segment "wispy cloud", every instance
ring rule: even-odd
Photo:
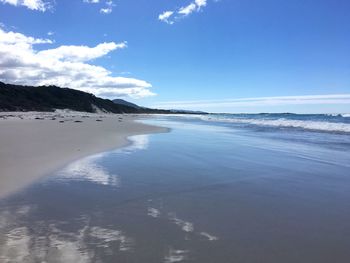
[[[99,0],[83,0],[84,3],[94,3],[92,4],[98,3],[101,1]]]
[[[170,20],[169,21],[170,17],[175,13],[172,11],[166,11],[162,13],[158,16],[158,18],[159,20],[166,23],[171,24],[172,24],[175,22]]]
[[[127,43],[123,42],[119,43],[110,42],[108,43],[102,43],[92,48],[87,46],[68,46],[64,45],[54,49],[50,49],[41,51],[36,54],[40,57],[46,57],[50,59],[54,59],[63,61],[78,62],[83,62],[92,60],[103,56],[114,50],[119,49],[123,49],[127,47]]]
[[[15,6],[22,6],[26,7],[31,10],[41,11],[44,12],[52,8],[52,3],[48,1],[38,0],[0,0],[1,3],[8,4]]]
[[[194,0],[194,1],[185,6],[183,6],[177,9],[173,10],[166,11],[160,14],[158,17],[159,20],[168,24],[173,24],[178,20],[184,17],[188,16],[193,13],[201,11],[207,4],[207,0]]]
[[[63,87],[68,87],[77,89],[92,93],[99,96],[110,97],[130,96],[134,98],[145,97],[155,95],[149,90],[152,86],[147,82],[142,80],[131,78],[113,76],[111,72],[103,67],[96,65],[92,63],[94,59],[100,58],[118,49],[123,49],[127,47],[127,42],[116,43],[112,42],[99,44],[95,47],[66,45],[48,49],[44,49],[39,51],[35,49],[36,45],[43,44],[53,44],[54,41],[47,39],[36,38],[19,33],[10,31],[5,31],[0,27],[0,81],[17,84],[34,85],[57,85]]]
[[[215,100],[207,100],[185,101],[176,101],[160,102],[153,106],[160,108],[187,109],[213,109],[223,107],[229,107],[233,108],[240,107],[251,107],[268,106],[291,105],[304,105],[327,104],[350,104],[350,94],[332,94],[328,95],[317,95],[295,96],[264,97],[256,98],[243,98],[237,99]]]
[[[101,14],[108,14],[112,13],[113,9],[115,5],[113,1],[111,0],[104,0],[106,1],[98,0],[83,0],[84,3],[93,4],[99,4],[100,8],[99,10]],[[103,7],[100,6],[103,5]]]
[[[180,14],[186,16],[192,13],[196,10],[197,7],[195,3],[192,3],[187,6],[180,8],[180,11],[179,9],[178,14]]]
[[[108,7],[104,8],[102,8],[100,9],[100,13],[105,14],[110,14],[112,12],[112,8]]]
[[[114,2],[110,0],[107,0],[105,3],[106,7],[105,8],[101,8],[100,11],[100,13],[105,14],[109,14],[113,11],[113,7],[115,6]]]

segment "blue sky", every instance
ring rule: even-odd
[[[109,81],[93,80],[89,70],[89,81],[81,82],[57,75],[49,82],[32,76],[31,72],[37,72],[31,65],[27,72],[19,71],[31,79],[27,84],[51,84],[55,79],[63,84],[72,83],[73,87],[88,91],[109,98],[120,96],[142,105],[170,108],[183,108],[223,112],[274,112],[278,111],[303,112],[350,112],[350,25],[350,2],[345,0],[297,0],[293,1],[265,0],[122,0],[109,1],[101,0],[95,2],[79,0],[57,0],[53,2],[41,0],[0,0],[0,18],[3,39],[8,37],[9,32],[18,33],[24,37],[52,41],[39,44],[31,42],[25,53],[38,59],[38,52],[51,49],[55,51],[40,53],[40,62],[53,59],[48,56],[56,56],[63,68],[69,62],[80,63],[73,66],[95,65],[109,71],[100,73],[97,78],[111,77]],[[24,80],[16,70],[12,69],[0,76],[2,81],[22,84]],[[13,48],[7,53],[6,62],[10,53],[18,59],[18,42],[12,42],[5,48]],[[92,49],[82,51],[84,58],[72,58],[71,52],[78,52],[83,45]],[[256,103],[237,103],[237,99],[247,99]],[[337,98],[317,95],[343,95]],[[286,100],[272,97],[283,97],[296,96]],[[115,43],[109,46],[97,46],[103,43]],[[45,69],[45,77],[53,75]],[[305,100],[304,95],[316,95]],[[171,17],[161,16],[171,12]],[[10,67],[4,62],[1,67]]]

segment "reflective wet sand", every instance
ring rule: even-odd
[[[91,156],[71,164],[61,171],[34,184],[26,189],[0,201],[0,262],[214,262],[285,262],[350,262],[350,178],[348,174],[350,166],[350,148],[345,144],[341,147],[324,143],[325,134],[312,133],[293,134],[264,131],[231,129],[216,125],[207,126],[200,123],[162,120],[151,122],[155,124],[163,124],[172,128],[171,133],[139,136],[132,137],[133,144],[122,150]],[[326,135],[333,140],[343,141],[343,135]]]

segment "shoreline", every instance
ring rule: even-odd
[[[91,155],[123,147],[129,144],[128,137],[136,135],[166,132],[166,128],[148,125],[134,121],[143,115],[109,114],[92,114],[80,112],[1,112],[0,115],[0,198],[5,197],[29,185],[36,180],[53,172],[78,159]]]

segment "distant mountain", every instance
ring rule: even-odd
[[[127,106],[132,107],[136,109],[140,109],[143,108],[133,103],[126,101],[122,99],[115,99],[111,101],[115,102],[114,103]]]
[[[55,86],[27,86],[7,84],[0,82],[0,111],[53,111],[56,109],[68,109],[76,111],[99,113],[105,112],[114,113],[147,113],[168,114],[175,113],[188,114],[188,112],[182,111],[176,111],[153,109],[145,108],[129,102],[119,99],[113,101],[97,97],[92,94],[73,89],[66,88],[62,88]]]
[[[140,106],[130,102],[126,101],[122,99],[114,99],[113,101],[114,103],[129,106],[135,108],[135,109],[153,111],[165,111],[163,110],[156,109],[156,110]],[[166,110],[165,109],[166,113],[179,114],[208,114],[208,113],[201,111],[186,110],[170,109],[171,110]]]

